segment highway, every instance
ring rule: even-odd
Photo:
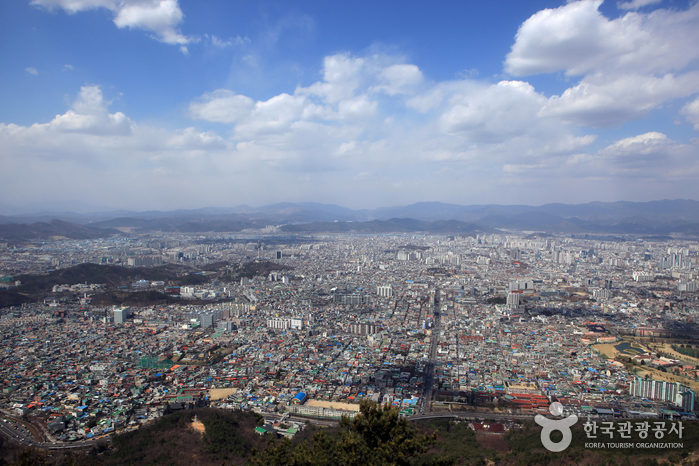
[[[432,329],[428,359],[425,370],[425,381],[420,406],[418,410],[418,414],[424,414],[430,412],[431,408],[431,403],[435,371],[435,367],[441,323],[440,306],[440,290],[436,288],[434,294],[434,300],[431,311],[434,318],[434,325]]]
[[[417,421],[441,418],[451,418],[466,419],[479,421],[488,420],[503,422],[518,420],[533,420],[535,416],[531,415],[497,413],[479,413],[467,412],[457,413],[438,413],[418,414],[406,417],[410,421]]]
[[[3,413],[0,423],[0,434],[12,442],[17,443],[25,447],[30,448],[56,450],[82,448],[89,448],[104,440],[95,438],[87,440],[71,442],[70,443],[47,441],[44,439],[37,439],[23,426],[24,422],[18,419]]]

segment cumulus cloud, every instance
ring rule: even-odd
[[[34,68],[33,67],[29,67],[25,69],[26,72],[30,74],[35,76],[38,75],[38,71]]]
[[[108,103],[104,100],[102,92],[99,86],[83,86],[77,98],[70,109],[64,114],[56,116],[50,123],[42,125],[36,125],[32,127],[43,127],[46,131],[68,132],[88,134],[100,136],[115,135],[127,135],[131,133],[132,123],[121,111],[113,114],[108,113]]]
[[[174,45],[179,45],[182,52],[186,54],[187,50],[186,44],[196,42],[196,38],[183,35],[178,28],[184,17],[177,0],[32,0],[31,4],[43,7],[51,10],[60,8],[71,14],[94,9],[105,8],[114,14],[114,23],[119,28],[140,29],[153,34],[153,37],[161,42]]]
[[[341,101],[338,105],[338,114],[341,119],[352,120],[362,120],[368,117],[375,115],[379,104],[375,101],[371,101],[365,94],[356,98]]]
[[[323,80],[306,87],[298,86],[293,94],[282,93],[267,100],[255,102],[247,96],[239,95],[230,90],[222,89],[204,95],[189,105],[189,113],[192,118],[215,122],[235,124],[234,133],[236,138],[252,138],[260,134],[283,133],[291,130],[295,123],[315,121],[330,125],[340,121],[357,122],[370,120],[378,114],[378,103],[375,99],[377,94],[382,93],[392,96],[401,96],[413,92],[423,81],[422,73],[416,65],[395,62],[397,58],[384,56],[355,57],[348,54],[336,54],[325,58],[322,72]]]
[[[254,148],[258,158],[266,151],[274,155],[263,159],[279,165],[284,158],[281,148],[289,150],[289,160],[315,160],[319,151],[337,156],[388,164],[411,161],[415,163],[466,163],[471,160],[489,160],[496,163],[505,163],[513,158],[534,160],[538,157],[566,155],[584,148],[594,142],[595,135],[580,135],[558,119],[541,117],[541,112],[549,100],[527,83],[520,81],[505,81],[495,84],[469,79],[427,84],[418,66],[402,62],[396,57],[338,55],[325,57],[322,73],[323,80],[306,87],[299,86],[293,94],[282,93],[265,101],[254,102],[250,98],[222,89],[204,95],[190,104],[189,113],[192,118],[233,125],[230,138],[237,143],[238,154],[248,153]],[[381,94],[404,104],[404,113],[395,113],[395,106],[391,105],[391,114],[382,105]],[[413,125],[416,119],[423,120],[420,126]],[[328,167],[332,165],[326,162],[319,166]]]
[[[699,97],[693,101],[687,104],[682,108],[681,113],[686,116],[687,121],[694,124],[694,130],[699,132]]]
[[[299,88],[296,93],[308,95],[310,94],[322,97],[328,103],[336,103],[344,99],[352,98],[356,89],[361,85],[363,77],[363,69],[366,62],[365,58],[357,57],[352,57],[348,54],[339,54],[325,57],[324,61],[323,72],[324,81],[315,83],[307,88]]]
[[[166,147],[178,149],[197,150],[222,150],[228,148],[225,140],[212,131],[202,132],[190,127],[182,130],[178,130],[164,139]]]
[[[672,100],[689,96],[699,91],[699,75],[694,65],[699,57],[699,3],[694,3],[685,10],[671,10],[659,9],[646,13],[631,11],[616,19],[608,19],[599,10],[602,0],[577,0],[555,9],[544,9],[525,21],[518,30],[514,44],[505,61],[506,72],[520,76],[543,73],[562,72],[569,76],[582,76],[581,80],[558,96],[552,96],[539,116],[560,118],[563,122],[589,127],[619,126],[627,121],[646,117],[651,111]],[[623,9],[634,9],[655,3],[641,0],[624,4]]]
[[[38,123],[28,126],[0,123],[0,158],[5,169],[0,171],[0,185],[28,200],[36,200],[50,191],[56,200],[78,199],[98,195],[107,203],[135,206],[145,199],[150,203],[159,202],[163,205],[184,205],[201,187],[200,182],[206,170],[225,171],[226,163],[221,160],[221,154],[231,150],[231,145],[213,131],[204,131],[189,127],[172,131],[161,128],[135,124],[122,112],[110,113],[108,109],[110,102],[106,100],[98,86],[83,86],[69,110],[46,123]],[[190,183],[196,177],[198,187]],[[129,184],[129,189],[124,189],[125,183]]]
[[[597,11],[603,0],[578,0],[555,9],[545,9],[533,15],[521,25],[516,35],[515,42],[505,61],[505,71],[516,76],[521,76],[561,71],[570,76],[577,76],[593,73],[663,73],[684,68],[699,57],[699,3],[694,3],[685,11],[658,9],[649,13],[630,12],[619,18],[610,20]]]
[[[371,88],[375,91],[382,91],[389,95],[404,94],[413,93],[416,87],[423,82],[423,77],[422,73],[416,65],[410,64],[398,64],[387,67],[379,73],[379,78],[380,84]]]
[[[662,2],[662,0],[632,0],[627,2],[617,2],[617,8],[624,10],[636,10],[649,5],[657,4]]]
[[[466,86],[466,92],[457,92],[450,99],[450,107],[441,117],[440,123],[445,132],[460,135],[473,142],[502,142],[508,139],[527,134],[538,130],[539,126],[536,122],[538,113],[546,101],[545,97],[537,93],[531,85],[525,82],[517,81],[503,81],[477,90],[470,86]]]
[[[685,178],[689,176],[696,176],[696,172],[692,173],[691,167],[696,164],[692,155],[694,148],[680,144],[668,138],[665,134],[657,132],[650,132],[640,135],[626,138],[618,141],[598,151],[591,160],[593,165],[603,167],[607,175],[621,179],[625,177],[661,178],[669,180]]]
[[[561,118],[563,121],[589,127],[618,126],[629,120],[644,118],[653,109],[658,107],[667,101],[699,92],[699,72],[695,71],[676,76],[669,74],[659,78],[640,75],[625,75],[612,80],[593,76],[585,79],[578,85],[568,89],[560,96],[551,97],[545,107],[541,109],[540,115]]]
[[[322,108],[309,101],[306,97],[298,95],[291,95],[284,93],[265,101],[256,102],[246,119],[240,122],[235,128],[235,134],[237,138],[250,139],[260,135],[288,132],[296,122],[304,120],[311,120],[323,112]]]
[[[662,133],[650,132],[619,140],[593,153],[573,153],[563,158],[544,157],[534,162],[516,162],[503,165],[503,181],[510,186],[522,186],[528,189],[536,189],[536,183],[545,180],[549,191],[561,190],[574,198],[587,199],[592,191],[598,199],[630,199],[653,200],[662,197],[695,196],[697,192],[694,185],[699,172],[699,163],[695,156],[698,146],[690,144],[686,145],[672,140]]]
[[[190,114],[193,118],[222,123],[234,123],[240,121],[249,114],[254,105],[254,101],[248,97],[241,95],[237,95],[230,90],[220,89],[211,93],[203,95],[197,102],[192,102],[189,107]]]
[[[258,100],[229,89],[215,89],[188,103],[188,115],[201,126],[170,130],[136,123],[122,113],[112,111],[99,86],[84,86],[69,109],[49,122],[26,126],[0,124],[0,149],[6,170],[0,174],[0,185],[22,192],[30,192],[31,182],[20,183],[6,174],[25,171],[68,179],[100,177],[109,187],[126,179],[134,189],[130,196],[161,194],[169,207],[194,199],[198,207],[243,195],[238,202],[273,202],[282,196],[296,200],[321,199],[342,204],[350,202],[388,204],[424,200],[425,196],[453,202],[482,198],[484,202],[508,202],[519,194],[526,203],[550,203],[552,191],[562,193],[558,201],[589,200],[589,192],[619,199],[613,191],[668,197],[680,186],[694,186],[699,170],[696,145],[677,143],[658,131],[631,136],[595,149],[596,135],[580,127],[613,126],[644,115],[668,101],[698,92],[699,75],[693,70],[667,70],[663,73],[612,69],[603,64],[582,74],[582,78],[559,96],[546,96],[525,80],[511,79],[496,82],[468,77],[442,82],[431,82],[416,65],[399,56],[342,53],[325,57],[318,81]],[[688,121],[699,126],[699,98],[686,104],[682,111]],[[230,125],[225,139],[206,127],[207,122]],[[203,36],[213,46],[229,47],[219,38]],[[578,7],[592,5],[597,16],[596,2],[582,1]],[[257,188],[262,183],[267,187],[263,199]],[[77,12],[88,3],[75,1]],[[81,190],[99,189],[88,182]],[[659,175],[673,182],[654,182]],[[121,199],[115,188],[113,199]]]

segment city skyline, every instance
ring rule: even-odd
[[[317,2],[234,4],[213,1],[202,8],[195,2],[171,0],[33,0],[0,5],[4,49],[0,79],[0,155],[3,204],[68,206],[73,202],[116,209],[153,210],[313,201],[359,209],[433,201],[458,204],[530,204],[699,199],[699,3],[649,0],[604,3],[599,0],[465,3],[358,3],[328,6]]]

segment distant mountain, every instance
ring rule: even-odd
[[[570,234],[584,233],[666,235],[673,233],[697,235],[697,228],[689,226],[699,224],[699,202],[691,200],[662,200],[649,202],[595,202],[573,205],[555,203],[538,206],[514,205],[461,205],[436,202],[422,202],[409,205],[366,210],[355,210],[335,205],[309,202],[271,204],[255,208],[244,205],[226,208],[213,207],[189,210],[132,212],[119,211],[84,214],[64,212],[53,218],[93,228],[130,228],[132,232],[235,232],[247,229],[258,229],[270,225],[278,226],[286,225],[284,231],[355,231],[360,228],[367,232],[404,231],[436,231],[437,225],[396,223],[395,219],[411,219],[418,222],[456,221],[472,225],[468,227],[456,224],[439,227],[458,232],[461,227],[468,231],[504,229]],[[37,216],[0,216],[0,231],[15,231],[14,236],[28,239],[31,233],[19,234],[17,226],[8,228],[7,224],[50,223],[42,216],[53,215],[44,213]],[[347,222],[362,223],[363,225],[343,225]],[[37,232],[34,237],[42,237],[36,228]],[[302,228],[298,224],[310,224]],[[380,224],[372,221],[388,222]]]
[[[466,234],[477,234],[489,231],[477,225],[469,223],[460,222],[455,220],[428,222],[412,219],[393,218],[388,220],[376,220],[365,222],[317,222],[302,224],[292,224],[281,226],[282,231],[290,233],[406,233],[418,232]]]
[[[55,219],[48,222],[43,222],[33,223],[29,225],[18,223],[0,225],[0,238],[9,242],[26,241],[37,239],[49,239],[53,237],[62,237],[72,239],[94,239],[107,237],[114,234],[122,235],[118,230],[110,229],[89,227]]]
[[[269,217],[289,222],[297,221],[302,222],[327,221],[358,221],[367,219],[368,210],[355,210],[331,204],[311,203],[279,203],[258,208],[255,212],[265,214]]]
[[[258,219],[251,219],[247,216],[232,214],[228,216],[221,216],[177,217],[167,217],[150,219],[144,218],[122,217],[90,224],[91,227],[106,228],[131,228],[133,232],[181,232],[185,233],[206,232],[235,232],[247,229],[258,229],[269,225],[270,221]]]

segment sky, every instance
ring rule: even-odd
[[[459,204],[538,204],[699,198],[699,3],[695,0],[634,0],[438,1],[395,0],[338,2],[319,1],[71,0],[17,0],[0,3],[0,207],[27,206],[74,210],[97,209],[163,210],[295,202],[323,202],[354,208],[376,208],[431,200]]]

